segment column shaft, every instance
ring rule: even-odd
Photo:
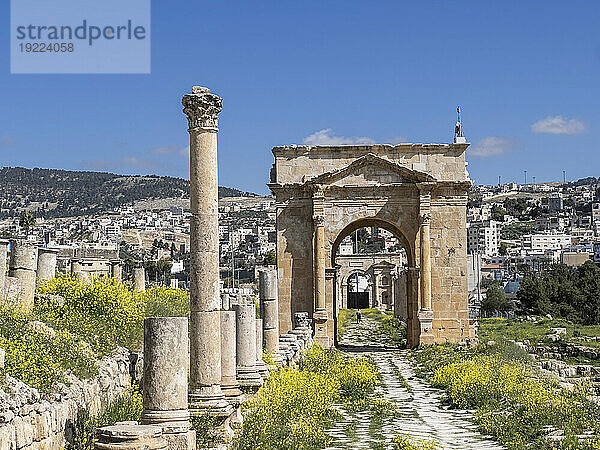
[[[191,94],[184,95],[182,102],[188,121],[188,130],[190,137],[190,307],[191,326],[190,379],[191,384],[190,401],[194,409],[210,409],[214,415],[228,415],[231,411],[231,406],[225,401],[221,388],[221,301],[219,293],[218,193],[217,141],[218,123],[218,115],[222,108],[222,99],[211,93],[207,87],[193,86]]]
[[[145,319],[144,324],[144,374],[142,423],[161,425],[164,432],[176,433],[186,433],[190,427],[187,405],[188,383],[188,319],[183,317],[154,317]]]
[[[279,329],[278,312],[277,283],[277,271],[274,269],[269,269],[259,272],[259,287],[260,309],[263,322],[263,344],[266,352],[277,359],[279,352]]]
[[[430,247],[430,230],[429,219],[423,221],[421,228],[421,294],[422,302],[421,307],[424,309],[431,310],[432,306],[431,299],[431,270]]]
[[[34,299],[36,282],[37,256],[37,247],[32,241],[14,239],[10,241],[11,248],[9,268],[9,275],[20,280],[20,288],[19,301],[25,309],[31,309],[34,303]]]
[[[315,230],[315,270],[316,274],[315,279],[315,307],[316,311],[322,311],[326,309],[325,296],[325,262],[326,258],[325,251],[325,244],[324,227],[322,223],[318,223]]]

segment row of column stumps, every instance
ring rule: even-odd
[[[0,242],[0,296],[6,297],[6,281],[7,257],[10,247],[10,258],[8,266],[8,276],[13,277],[18,279],[20,284],[20,290],[18,294],[19,301],[22,307],[29,310],[33,307],[36,283],[46,281],[55,277],[56,271],[57,249],[42,247],[38,247],[35,242],[22,239],[16,239],[6,240],[2,239]]]

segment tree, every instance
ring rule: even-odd
[[[539,314],[549,314],[583,324],[588,325],[600,323],[600,270],[592,261],[588,261],[577,269],[571,268],[563,264],[557,264],[550,266],[540,274],[531,272],[526,275],[521,283],[517,296],[524,308]]]
[[[505,209],[500,206],[496,204],[494,204],[491,209],[491,218],[496,221],[500,221],[500,222],[504,221],[504,217],[507,212]]]
[[[27,211],[22,213],[19,222],[19,226],[25,229],[25,233],[28,235],[31,228],[35,226],[36,221],[35,217],[32,213]]]
[[[264,264],[267,265],[276,265],[276,254],[274,251],[270,251],[265,255],[264,260]]]
[[[509,307],[505,292],[502,287],[498,281],[494,281],[488,288],[485,298],[482,301],[481,308],[484,312],[488,313],[492,313],[496,311],[507,311]]]
[[[170,278],[171,269],[173,264],[169,259],[165,258],[161,258],[156,265],[157,277],[157,281],[164,282]]]

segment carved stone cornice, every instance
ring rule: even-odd
[[[182,103],[184,107],[183,111],[186,115],[188,119],[189,130],[200,128],[210,131],[218,132],[218,115],[222,109],[222,99],[215,94],[211,94],[208,88],[197,86],[193,86],[191,94],[187,94],[183,96]]]

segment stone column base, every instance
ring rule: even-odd
[[[314,323],[315,325],[314,342],[326,348],[330,347],[330,340],[327,331],[327,322],[328,318],[326,310],[317,310],[313,315]]]
[[[188,430],[187,432],[183,433],[163,433],[163,438],[167,441],[169,450],[196,450],[196,431],[192,430]]]
[[[237,384],[231,385],[222,385],[221,387],[222,391],[225,396],[225,400],[236,409],[240,405],[246,400],[245,396],[241,390],[239,384],[235,383]]]
[[[426,309],[421,309],[418,313],[418,317],[420,325],[419,345],[431,345],[435,343],[435,336],[433,333],[433,329],[432,324],[434,315],[432,310]]]
[[[208,394],[198,391],[188,393],[190,414],[197,415],[207,414],[216,417],[227,417],[233,412],[233,408],[227,401],[221,392],[220,395]]]
[[[190,415],[189,410],[185,409],[179,410],[143,410],[141,416],[141,423],[144,425],[154,425],[162,427],[163,433],[185,433],[190,430],[191,425],[189,421]]]
[[[237,372],[237,379],[239,384],[243,391],[250,390],[258,390],[259,387],[263,385],[264,381],[260,374],[255,366],[250,366],[248,367],[238,367]]]

